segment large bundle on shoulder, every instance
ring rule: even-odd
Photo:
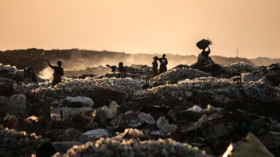
[[[212,44],[212,41],[208,39],[203,39],[198,42],[196,43],[198,44],[196,44],[199,49],[204,49],[208,47],[208,46]]]

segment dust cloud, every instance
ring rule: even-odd
[[[94,54],[82,53],[73,53],[70,57],[57,59],[62,61],[62,68],[63,66],[65,72],[70,71],[88,71],[90,74],[90,69],[100,67],[106,67],[106,64],[118,66],[119,62],[123,62],[124,66],[139,65],[143,65],[152,66],[153,58],[154,56],[158,56],[161,59],[162,55],[152,54],[135,54],[115,53],[105,52],[103,53]],[[197,58],[196,56],[187,56],[171,55],[167,54],[166,58],[168,59],[168,63],[167,68],[170,69],[180,64],[189,65],[190,65],[196,62]],[[53,71],[51,68],[47,67],[38,73],[41,78],[48,79],[52,78]],[[51,63],[52,65],[56,66],[56,61],[52,60]],[[108,72],[109,70],[104,71],[104,73]]]

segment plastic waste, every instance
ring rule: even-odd
[[[84,133],[84,135],[85,135],[90,138],[93,137],[97,138],[97,139],[103,136],[109,137],[109,132],[108,134],[107,130],[103,129],[92,129],[94,130],[90,130]]]
[[[151,116],[145,113],[142,112],[138,115],[139,119],[140,119],[145,122],[152,125],[153,124],[155,124],[155,119]]]

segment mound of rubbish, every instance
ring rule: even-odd
[[[238,104],[244,101],[248,101],[256,103],[278,102],[280,97],[280,90],[271,86],[258,82],[245,83],[241,85],[236,84],[228,79],[220,79],[213,77],[203,77],[192,80],[187,79],[183,81],[180,81],[176,84],[167,84],[149,89],[144,91],[137,91],[135,97],[156,97],[164,101],[166,105],[174,106],[175,105],[200,104],[202,105],[209,104],[224,106],[231,104]]]
[[[196,63],[197,68],[180,65],[151,79],[151,67],[137,65],[128,68],[127,77],[118,77],[118,73],[109,73],[95,76],[88,74],[80,78],[63,78],[62,82],[51,88],[51,80],[40,80],[38,84],[31,82],[23,82],[13,78],[21,71],[12,66],[4,66],[5,75],[1,75],[0,82],[0,156],[28,156],[35,155],[76,156],[206,156],[219,156],[226,151],[228,146],[242,140],[250,132],[258,139],[261,147],[266,147],[266,154],[279,156],[279,146],[275,141],[279,140],[280,128],[279,119],[280,90],[279,86],[280,64],[274,64],[267,67],[257,67],[242,63],[237,63],[227,67],[223,67],[213,63],[208,66],[203,63]],[[255,153],[255,149],[249,149],[245,144],[252,144],[246,141],[243,149]]]
[[[15,130],[12,130],[0,128],[0,156],[28,156],[36,152],[37,146],[45,140],[40,137],[39,137],[35,134],[27,134],[25,131],[19,132]]]
[[[2,65],[0,62],[0,76],[1,78],[5,78],[12,79],[18,81],[23,81],[23,71],[21,70],[22,71],[18,70],[15,66],[6,65]]]
[[[218,77],[226,78],[230,78],[232,76],[230,72],[225,68],[221,66],[220,65],[215,63],[210,59],[211,60],[199,60],[195,63],[192,66],[191,64],[191,68],[200,70],[201,71],[206,72],[211,74],[211,76]]]
[[[280,84],[280,63],[276,64],[274,64],[270,65],[267,69],[267,72],[265,76],[265,81],[270,84],[274,86],[279,86]]]
[[[171,139],[147,140],[141,141],[134,139],[124,139],[106,138],[102,138],[94,142],[89,142],[82,145],[77,145],[68,150],[67,153],[63,154],[58,153],[54,155],[55,157],[74,156],[128,156],[183,156],[187,156],[200,157],[207,156],[197,149],[199,148],[192,148],[190,145],[177,142]]]
[[[172,69],[155,77],[150,80],[150,83],[154,85],[156,84],[157,85],[171,84],[175,84],[179,81],[187,79],[193,79],[201,77],[207,77],[211,75],[209,74],[196,69],[188,68],[175,68],[177,69]]]
[[[241,74],[242,73],[251,72],[259,69],[257,67],[247,63],[241,62],[236,62],[238,63],[233,63],[229,66],[227,67],[229,70],[230,71],[235,75]]]
[[[3,96],[8,96],[8,97],[14,94],[15,92],[14,88],[13,87],[13,86],[16,82],[13,80],[5,78],[0,78],[0,95]]]

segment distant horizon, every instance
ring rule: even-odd
[[[34,49],[48,51],[52,51],[59,50],[57,51],[66,50],[76,50],[76,49],[80,51],[88,51],[105,52],[121,53],[128,54],[137,55],[141,54],[154,55],[161,55],[165,53],[143,53],[145,52],[131,53],[122,51],[104,50],[85,49],[81,48],[77,48],[59,49],[56,48],[52,49],[48,49],[38,48],[33,47],[31,48],[14,49],[0,50],[0,52],[10,51],[25,50]],[[215,55],[211,55],[210,53],[210,57],[212,56],[219,57],[232,58],[236,58],[253,59],[261,58],[276,59],[280,59],[280,56],[279,58],[275,57],[276,58],[261,56],[253,58],[244,57],[240,56],[231,56]],[[185,56],[195,56],[197,57],[199,53],[197,55],[193,54],[180,54],[166,53],[168,59],[168,55],[172,55]]]

